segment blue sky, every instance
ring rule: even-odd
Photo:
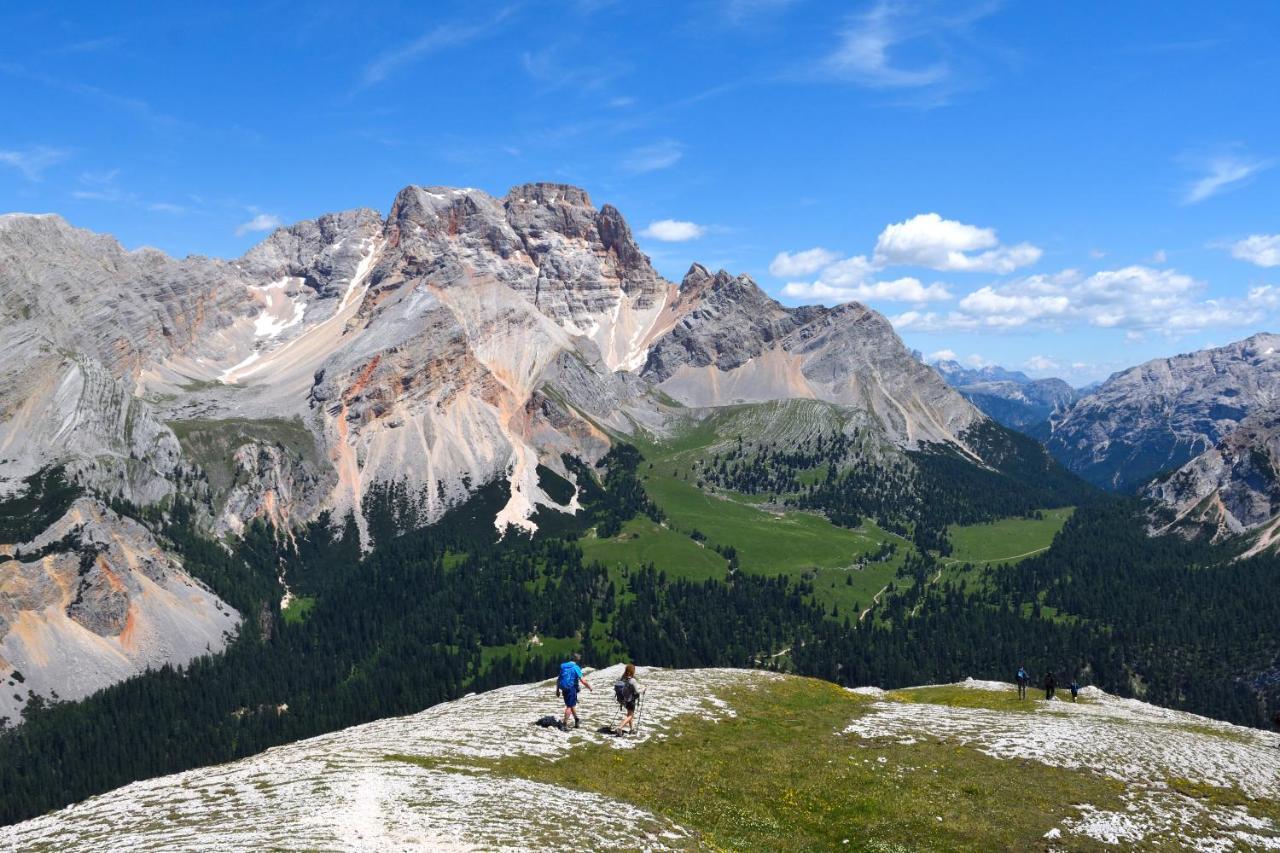
[[[1280,327],[1280,50],[1280,5],[1272,3],[824,3],[801,0],[710,0],[654,5],[584,0],[576,3],[354,4],[129,4],[7,5],[0,13],[0,211],[59,212],[75,224],[178,254],[239,255],[276,224],[361,205],[386,211],[397,189],[409,183],[476,186],[497,194],[530,179],[572,182],[622,209],[661,272],[677,280],[694,260],[750,275],[788,304],[858,298],[885,313],[912,347],[1085,382],[1136,362]]]

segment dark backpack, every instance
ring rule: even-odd
[[[615,697],[618,703],[624,706],[635,701],[638,697],[638,693],[633,683],[626,680],[619,680],[614,683]]]

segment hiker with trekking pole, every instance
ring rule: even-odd
[[[642,705],[643,694],[636,676],[636,669],[634,664],[628,663],[625,667],[622,677],[614,684],[615,698],[625,713],[624,717],[613,729],[614,733],[621,735],[625,733],[633,734],[637,731],[639,718],[638,709]]]

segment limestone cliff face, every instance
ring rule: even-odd
[[[1271,409],[1246,417],[1237,429],[1168,476],[1157,479],[1144,489],[1144,495],[1157,502],[1157,511],[1152,518],[1155,532],[1179,532],[1185,535],[1207,534],[1215,540],[1257,530],[1253,551],[1274,547],[1280,521],[1280,411]]]
[[[926,366],[913,357],[881,314],[855,302],[828,309],[819,307],[786,308],[767,296],[749,277],[711,272],[695,264],[685,277],[664,326],[659,328],[640,374],[685,405],[703,407],[794,398],[812,398],[845,405],[870,413],[889,439],[900,447],[916,448],[928,442],[962,445],[958,435],[984,417]]]
[[[1252,413],[1280,403],[1280,335],[1259,334],[1230,345],[1152,361],[1115,374],[1094,391],[1052,419],[1047,446],[1064,465],[1096,484],[1123,491],[1136,491],[1157,474],[1175,469],[1213,447]]]
[[[13,681],[15,671],[21,676],[21,689],[0,690],[0,716],[15,722],[30,690],[47,698],[77,699],[145,669],[187,662],[200,655],[220,651],[237,629],[240,615],[192,579],[140,523],[121,517],[92,498],[81,498],[58,520],[31,542],[0,545],[0,682]]]
[[[810,397],[859,409],[899,447],[951,441],[982,416],[908,354],[884,318],[862,306],[784,309],[746,277],[694,267],[679,288],[661,278],[638,247],[625,220],[613,206],[595,207],[585,190],[559,184],[518,185],[501,199],[475,189],[411,186],[399,192],[386,218],[364,208],[282,227],[239,260],[171,259],[154,250],[126,251],[112,239],[72,228],[57,217],[8,216],[0,220],[0,287],[9,334],[0,344],[0,492],[41,467],[61,462],[81,483],[146,504],[180,492],[203,503],[206,523],[217,533],[238,533],[254,516],[295,524],[325,509],[357,512],[374,483],[405,480],[430,519],[465,497],[468,487],[506,477],[513,496],[495,523],[525,525],[537,506],[549,502],[536,485],[538,463],[560,470],[562,452],[594,459],[608,449],[608,433],[664,432],[676,402],[693,407]]]

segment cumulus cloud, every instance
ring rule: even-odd
[[[877,265],[911,265],[946,271],[979,271],[1007,273],[1036,262],[1043,254],[1039,248],[1028,243],[1006,246],[1000,244],[994,229],[980,227],[942,218],[938,213],[925,213],[886,227],[879,236],[873,256]]]
[[[795,282],[786,284],[783,289],[784,295],[796,298],[831,300],[840,302],[873,300],[918,303],[949,300],[953,297],[944,285],[937,283],[926,285],[912,276],[886,281],[864,282],[842,286],[820,280],[809,283]]]
[[[890,319],[899,330],[932,331],[952,330],[991,331],[1036,328],[1059,328],[1075,325],[1125,329],[1131,333],[1196,331],[1211,328],[1235,328],[1253,325],[1280,306],[1280,289],[1269,285],[1255,287],[1242,299],[1200,299],[1205,284],[1175,270],[1136,265],[1084,275],[1072,269],[1050,275],[1036,275],[980,288],[962,298],[954,311],[943,313],[912,310]]]
[[[926,359],[929,363],[935,363],[945,361],[956,361],[958,357],[954,350],[948,349],[941,349],[929,354]]]
[[[777,254],[769,266],[769,271],[772,275],[782,278],[810,275],[830,265],[841,257],[838,253],[819,247],[793,253],[784,251]]]
[[[1237,186],[1259,172],[1269,167],[1270,163],[1247,158],[1234,154],[1227,154],[1209,159],[1204,165],[1204,174],[1189,185],[1183,198],[1183,205],[1196,204]]]
[[[664,219],[650,222],[648,226],[640,232],[642,236],[665,242],[684,242],[702,237],[706,232],[706,227],[690,221]]]
[[[1264,267],[1280,266],[1280,234],[1267,235],[1263,234],[1256,234],[1247,237],[1231,245],[1230,250],[1233,257]]]
[[[1052,371],[1061,369],[1062,365],[1051,357],[1036,354],[1027,359],[1024,366],[1028,369],[1035,371]]]
[[[239,225],[235,230],[236,236],[242,236],[248,233],[271,231],[282,226],[283,222],[276,214],[258,213],[251,219]]]

